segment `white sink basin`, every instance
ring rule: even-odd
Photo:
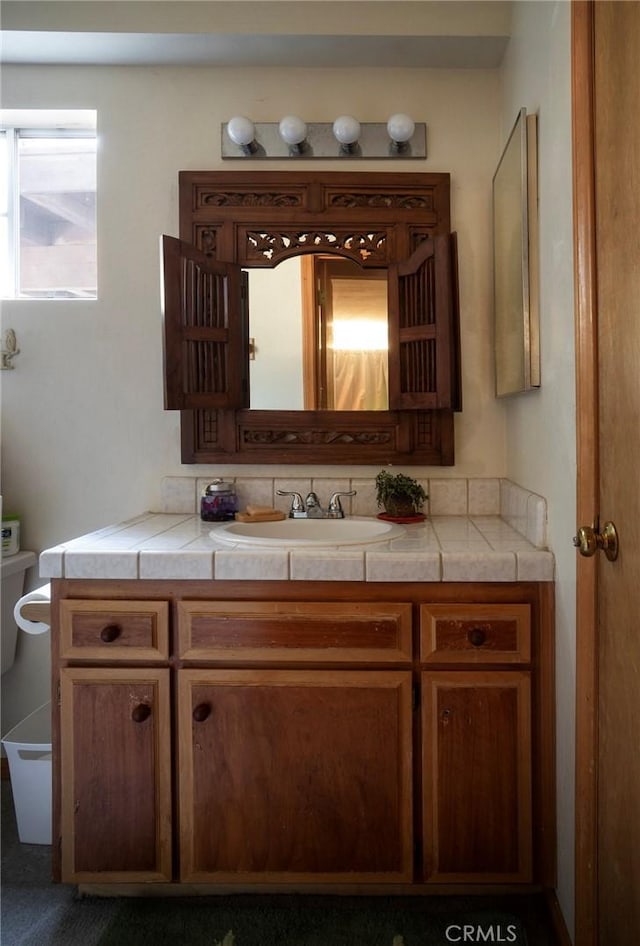
[[[341,519],[289,519],[273,522],[231,522],[211,531],[210,535],[218,542],[228,545],[271,547],[308,547],[356,545],[384,542],[404,535],[405,531],[400,525],[375,518],[354,517]]]

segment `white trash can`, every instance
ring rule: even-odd
[[[13,798],[20,842],[34,844],[52,844],[52,756],[51,733],[51,703],[47,702],[25,718],[1,739],[8,758]]]

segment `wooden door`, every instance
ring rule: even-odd
[[[636,946],[640,932],[640,640],[638,632],[640,560],[640,308],[640,66],[640,3],[576,3],[573,8],[573,91],[577,373],[578,525],[614,520],[620,536],[619,559],[610,563],[602,553],[578,560],[577,577],[576,946]]]
[[[206,670],[179,671],[180,876],[182,881],[207,882],[410,882],[413,866],[411,784],[411,671],[350,671]]]
[[[64,668],[60,674],[61,722],[61,801],[62,881],[70,883],[171,881],[171,801],[169,672],[165,669]]]
[[[438,883],[462,882],[475,883],[531,882],[532,876],[531,723],[530,673],[526,671],[460,671],[435,670],[423,673],[422,700],[423,758],[423,840],[425,880]]]

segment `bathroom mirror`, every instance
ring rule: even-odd
[[[453,411],[460,408],[456,243],[450,229],[448,173],[292,172],[183,172],[179,174],[180,240],[164,236],[165,408],[181,410],[182,460],[187,463],[453,464]],[[336,356],[336,337],[347,320],[334,310],[349,307],[353,323],[373,308],[381,339],[385,334],[382,299],[386,299],[386,347],[374,342],[376,363],[349,342],[339,342],[356,357]],[[283,284],[272,292],[261,327],[252,317],[257,297],[267,298],[264,286],[252,294],[251,279],[283,278],[288,266],[298,273],[304,314],[287,328],[280,325],[285,309],[293,308],[291,291]],[[352,363],[358,358],[367,363],[356,378]],[[332,305],[317,303],[318,285]],[[364,388],[367,396],[358,403],[353,391]],[[338,377],[347,375],[347,385],[335,384]]]
[[[350,259],[312,254],[286,259],[273,269],[255,269],[249,272],[250,406],[251,410],[337,410],[344,411],[389,410],[388,365],[387,269],[366,270]]]
[[[519,113],[501,157],[493,180],[494,333],[495,371],[496,397],[514,395],[540,386],[540,373],[538,303],[537,153],[537,115],[527,115],[524,107]]]

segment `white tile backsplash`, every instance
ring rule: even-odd
[[[526,536],[531,543],[538,548],[546,548],[547,543],[546,538],[546,527],[547,523],[546,502],[543,498],[534,494],[529,494],[527,502],[527,513]]]
[[[182,513],[193,514],[199,511],[197,505],[197,480],[193,477],[174,477],[170,476],[163,478],[161,486],[161,511],[169,513]]]
[[[500,514],[500,481],[496,478],[468,479],[468,515],[473,516],[496,516]]]
[[[537,549],[545,549],[547,538],[547,506],[544,498],[523,488],[507,479],[492,477],[465,478],[437,476],[430,479],[416,477],[429,495],[424,512],[431,517],[470,517],[474,520],[483,517],[491,518],[494,530],[500,518],[507,529],[517,532]],[[285,477],[236,475],[228,478],[234,481],[241,509],[249,503],[272,506],[288,514],[291,504],[291,496],[277,496],[277,489],[299,492],[304,498],[311,489],[317,493],[321,503],[325,508],[332,492],[356,490],[355,497],[344,497],[342,502],[346,515],[375,516],[380,510],[376,501],[375,477],[309,477],[299,476]],[[168,513],[198,513],[200,489],[216,476],[212,474],[206,477],[171,476],[163,478],[161,490],[162,511]]]
[[[468,512],[467,495],[467,479],[444,479],[434,478],[429,480],[427,492],[429,493],[429,511],[432,516],[466,516]]]
[[[235,480],[235,486],[240,510],[245,509],[247,504],[274,507],[274,484],[272,478],[247,477],[237,477]]]

